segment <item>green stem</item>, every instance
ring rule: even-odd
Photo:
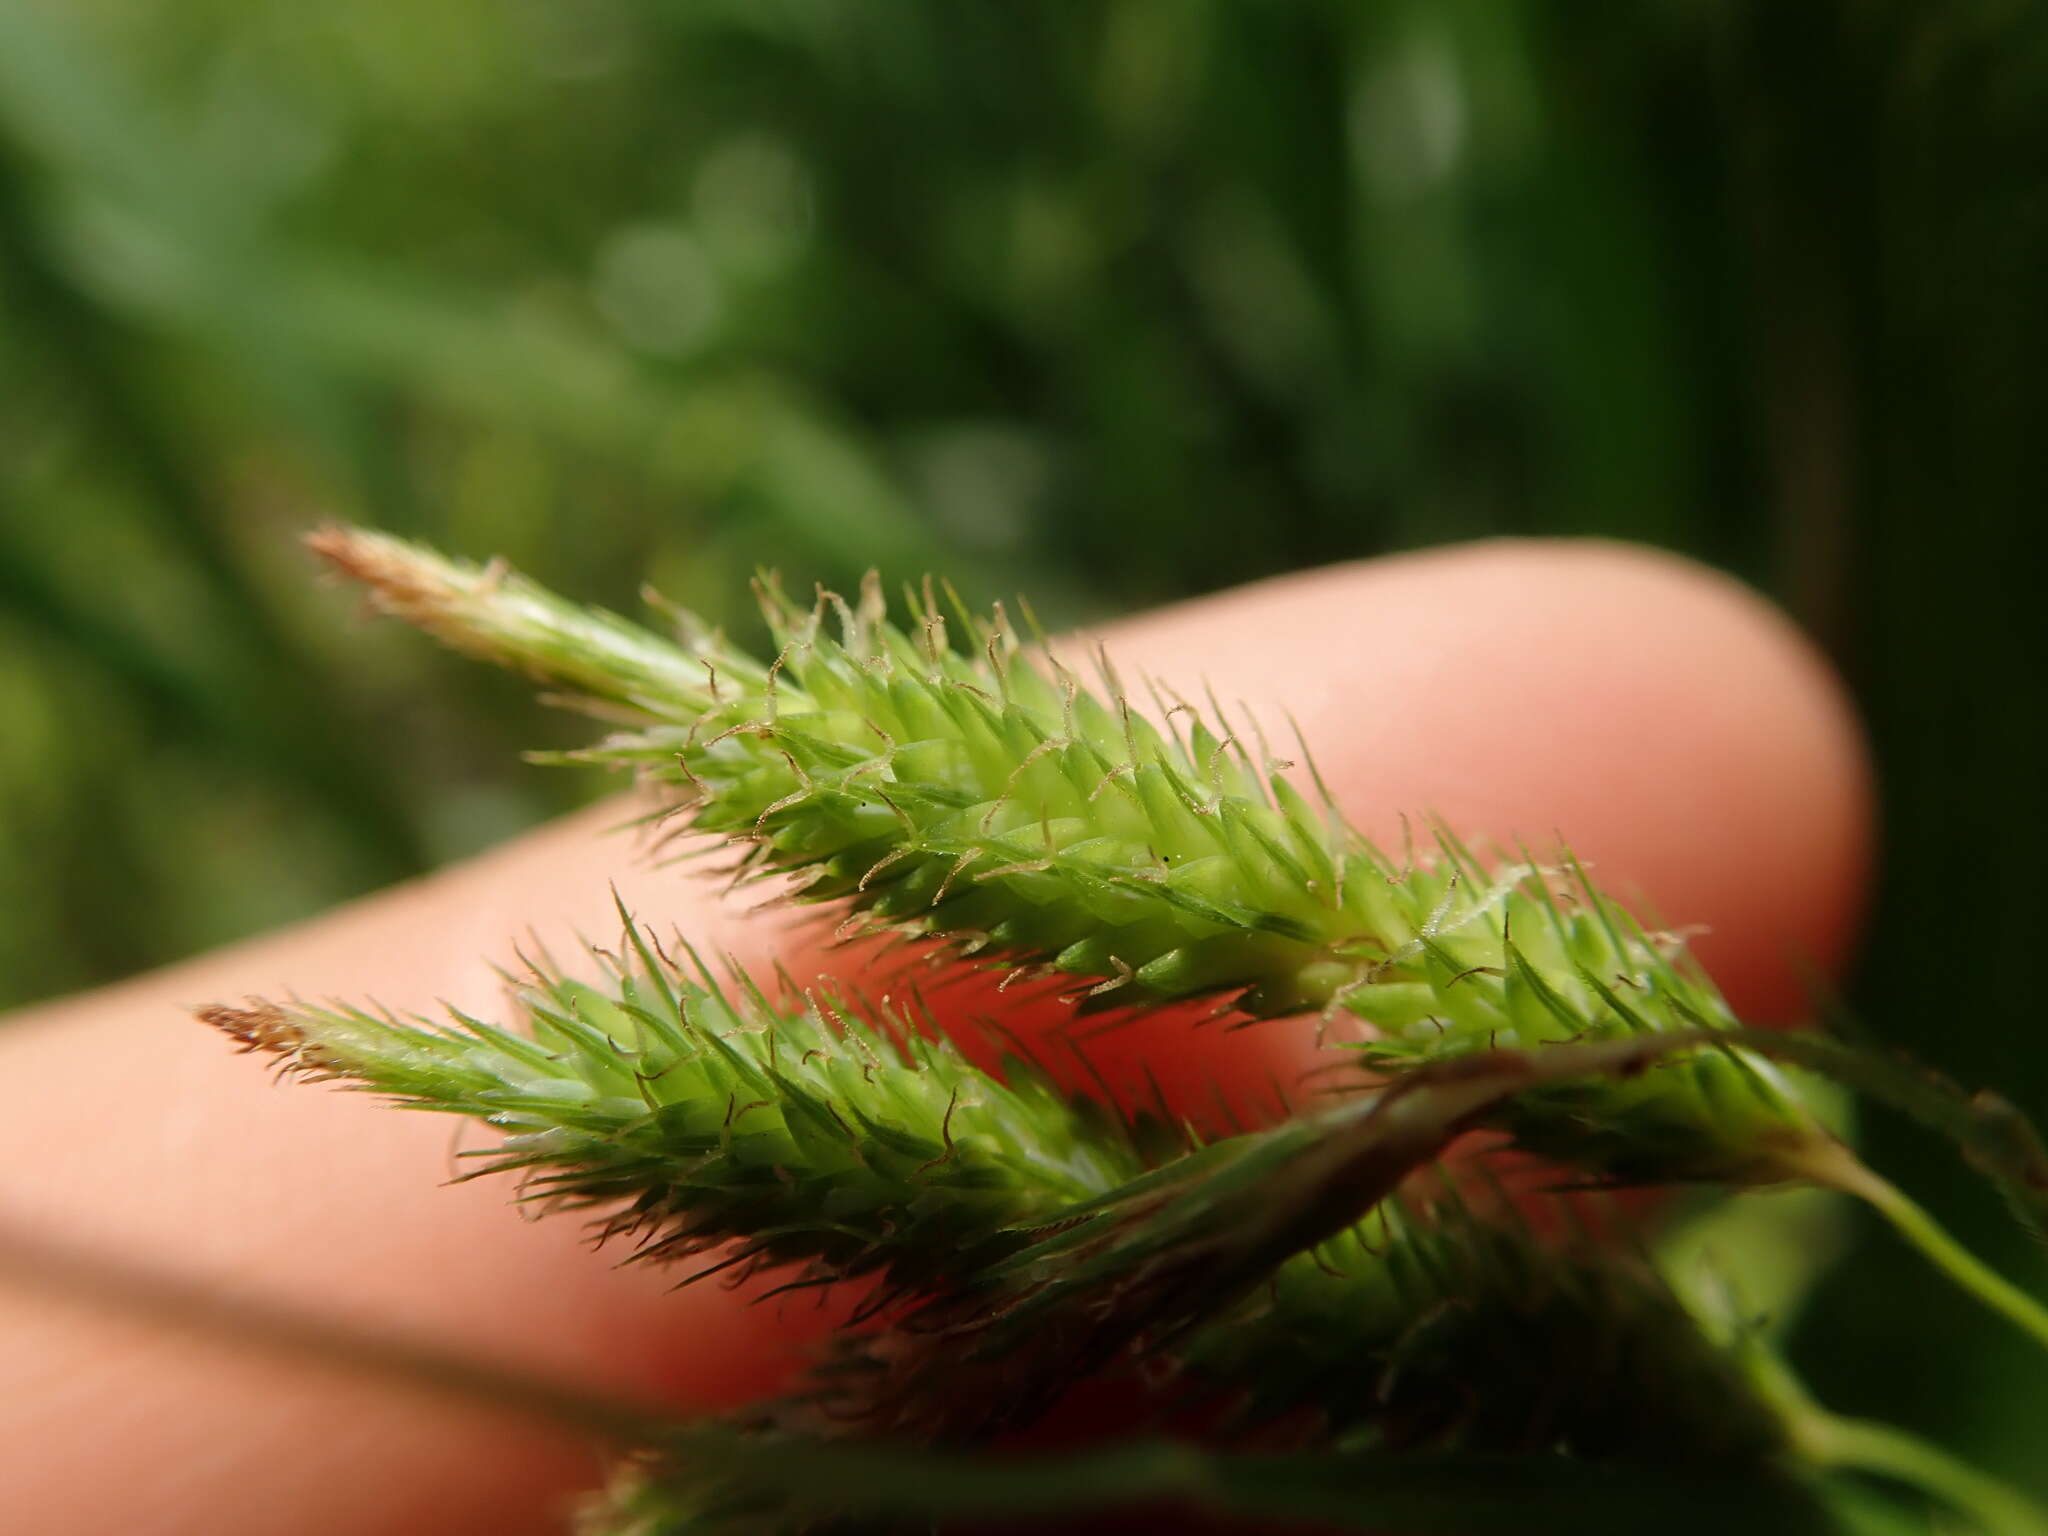
[[[1885,1424],[1833,1417],[1816,1410],[1813,1421],[1801,1426],[1801,1438],[1816,1461],[1824,1465],[1873,1474],[1921,1490],[1975,1521],[1986,1536],[2036,1536],[2048,1528],[2048,1513],[2019,1492],[1961,1462],[1935,1446]]]
[[[1769,1349],[1753,1347],[1742,1350],[1759,1392],[1778,1409],[1792,1442],[1805,1461],[1817,1469],[1850,1471],[1877,1476],[1919,1491],[1972,1520],[1983,1536],[2036,1536],[2048,1528],[2048,1513],[2020,1492],[1971,1467],[1936,1446],[1889,1425],[1837,1416],[1812,1399],[1790,1369]]]
[[[1984,1263],[1947,1233],[1929,1212],[1838,1144],[1831,1144],[1800,1159],[1800,1171],[1815,1182],[1862,1200],[1954,1283],[2048,1348],[2048,1308]]]

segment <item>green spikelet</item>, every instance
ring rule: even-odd
[[[1668,1507],[1674,1484],[1708,1470],[1712,1487],[1790,1488],[1806,1454],[1866,1465],[1996,1509],[2020,1504],[1960,1472],[1926,1473],[1927,1450],[1828,1419],[1789,1391],[1757,1349],[1716,1350],[1646,1263],[1625,1250],[1539,1242],[1514,1222],[1475,1218],[1447,1185],[1408,1201],[1385,1198],[1405,1175],[1497,1106],[1589,1076],[1629,1079],[1694,1036],[1467,1055],[1317,1115],[1192,1151],[1067,1101],[1023,1067],[998,1081],[916,1030],[828,1004],[776,1007],[742,981],[729,991],[682,969],[632,925],[599,986],[542,971],[521,988],[524,1032],[462,1018],[434,1028],[355,1009],[254,1004],[203,1012],[246,1048],[276,1054],[285,1069],[486,1122],[506,1134],[477,1170],[519,1172],[523,1199],[595,1211],[604,1232],[638,1236],[640,1256],[678,1259],[737,1244],[727,1264],[797,1266],[800,1283],[879,1276],[885,1327],[854,1332],[804,1393],[731,1425],[654,1432],[586,1527],[605,1536],[840,1530],[849,1514],[916,1520],[999,1509],[997,1464],[938,1461],[893,1446],[969,1446],[1029,1420],[1094,1367],[1145,1364],[1160,1414],[1194,1403],[1221,1407],[1220,1429],[1311,1452],[1294,1462],[1235,1461],[1160,1442],[1052,1473],[1098,1479],[1055,1504],[1073,1512],[1150,1496],[1212,1497],[1221,1478],[1246,1479],[1218,1508],[1282,1511],[1306,1483],[1344,1489],[1324,1512],[1473,1510],[1433,1480],[1418,1504],[1345,1506],[1452,1452],[1659,1466],[1657,1481],[1629,1485],[1642,1510]],[[836,1453],[829,1444],[852,1431],[881,1437]],[[1986,1525],[2001,1532],[2033,1529],[2030,1513]]]
[[[1480,1220],[1451,1196],[1385,1204],[1347,1233],[1278,1267],[1265,1287],[1177,1343],[1169,1377],[1154,1376],[1155,1412],[1194,1405],[1213,1415],[1214,1433],[1273,1452],[1297,1452],[1296,1474],[1340,1478],[1346,1466],[1387,1479],[1407,1468],[1454,1465],[1446,1458],[1524,1456],[1562,1467],[1657,1468],[1664,1499],[1688,1483],[1769,1498],[1791,1496],[1789,1427],[1735,1357],[1711,1345],[1653,1268],[1637,1255],[1580,1241],[1543,1244],[1517,1223]],[[742,1466],[654,1454],[640,1460],[585,1514],[585,1536],[673,1536],[840,1530],[791,1476],[760,1477]],[[1149,1492],[1197,1493],[1202,1486],[1150,1488],[1134,1462],[1095,1485],[1094,1503],[1110,1510]],[[802,1419],[754,1425],[752,1454],[772,1461],[778,1448],[815,1446]],[[975,1487],[929,1464],[921,1470],[940,1508],[896,1508],[904,1515],[944,1512],[940,1486]],[[1386,1514],[1364,1497],[1337,1520],[1342,1528],[1381,1529]],[[956,1356],[933,1384],[958,1393],[965,1375]],[[1787,1530],[1828,1530],[1819,1511],[1795,1502],[1807,1518]],[[1471,1506],[1449,1497],[1441,1506],[1469,1519]],[[830,1514],[849,1514],[843,1495]],[[1139,1420],[1131,1432],[1161,1429]],[[1205,1454],[1180,1444],[1179,1457]]]
[[[1560,1452],[1593,1460],[1730,1466],[1761,1461],[1784,1447],[1784,1430],[1731,1359],[1702,1339],[1688,1312],[1642,1255],[1574,1233],[1540,1240],[1511,1213],[1476,1214],[1447,1180],[1413,1196],[1389,1200],[1342,1234],[1275,1269],[1269,1283],[1186,1340],[1177,1353],[1187,1382],[1223,1393],[1233,1432],[1294,1426],[1306,1442],[1440,1453],[1455,1450]]]
[[[613,1494],[589,1511],[589,1536],[928,1529],[933,1521],[1062,1518],[1168,1498],[1200,1511],[1364,1529],[1521,1530],[1545,1507],[1544,1528],[1822,1530],[1844,1508],[1840,1469],[1915,1486],[2001,1536],[2043,1528],[2027,1501],[1891,1430],[1832,1418],[1803,1396],[1744,1310],[1675,1295],[1646,1255],[1596,1241],[1535,1239],[1503,1197],[1475,1216],[1447,1175],[1422,1173],[1464,1131],[1491,1128],[1606,1179],[1757,1183],[1798,1176],[1859,1195],[1969,1290],[2047,1343],[2048,1311],[1971,1256],[1821,1128],[1765,1059],[1782,1055],[1875,1087],[1947,1128],[2033,1211],[2042,1144],[2016,1112],[1916,1086],[1852,1050],[1781,1047],[1741,1031],[1706,978],[1599,892],[1574,861],[1483,863],[1447,833],[1394,861],[1211,714],[1157,699],[1163,729],[1134,713],[1106,661],[1094,692],[1045,651],[962,615],[957,650],[929,590],[892,626],[875,589],[803,610],[764,594],[779,653],[764,667],[684,618],[675,642],[559,599],[508,570],[460,565],[379,535],[328,531],[314,545],[392,610],[460,649],[567,688],[622,731],[583,754],[667,785],[689,827],[737,847],[741,874],[775,875],[846,914],[843,931],[933,938],[950,957],[1081,978],[1084,1007],[1216,996],[1257,1017],[1303,1010],[1364,1022],[1358,1085],[1324,1110],[1205,1146],[1188,1127],[1129,1123],[1065,1096],[1029,1066],[979,1071],[922,1016],[876,1015],[823,992],[772,1003],[752,982],[679,965],[628,918],[618,952],[592,951],[591,982],[545,968],[516,983],[518,1027],[259,1001],[202,1016],[289,1071],[483,1121],[504,1133],[472,1166],[520,1176],[520,1199],[585,1211],[637,1259],[705,1261],[698,1273],[776,1268],[798,1285],[866,1278],[873,1297],[798,1394],[723,1424],[679,1426],[535,1385],[521,1390],[630,1451]],[[1194,1410],[1233,1450],[1144,1438],[1033,1468],[976,1452],[1105,1369],[1145,1387],[1149,1432]],[[447,1378],[503,1395],[508,1378],[455,1365]]]
[[[1086,1103],[1071,1102],[1025,1067],[999,1081],[906,1024],[873,1022],[822,997],[806,1008],[776,1008],[747,983],[727,990],[669,963],[641,930],[629,927],[629,959],[601,955],[611,972],[604,988],[543,971],[517,990],[526,1028],[512,1031],[459,1015],[440,1028],[350,1009],[263,1003],[204,1009],[201,1016],[249,1047],[278,1054],[288,1071],[345,1083],[413,1107],[473,1117],[506,1133],[502,1144],[477,1154],[473,1174],[519,1172],[523,1199],[553,1208],[598,1209],[603,1234],[637,1239],[636,1257],[686,1260],[737,1241],[719,1268],[797,1265],[809,1279],[833,1280],[880,1271],[896,1286],[920,1286],[1017,1245],[1007,1234],[1134,1178],[1146,1169],[1130,1129]]]
[[[315,547],[370,586],[379,603],[461,649],[577,689],[643,722],[578,757],[636,768],[687,793],[694,828],[744,843],[753,869],[802,874],[810,899],[843,901],[868,923],[947,937],[962,949],[1102,980],[1134,1002],[1246,989],[1245,1006],[1266,1015],[1328,1005],[1377,952],[1342,894],[1347,837],[1281,778],[1256,769],[1240,744],[1195,723],[1186,742],[1167,737],[1119,698],[1107,703],[1052,660],[1025,653],[1001,623],[971,624],[967,653],[947,647],[947,622],[924,601],[907,632],[889,623],[872,584],[856,608],[828,600],[806,611],[763,593],[780,652],[765,670],[701,637],[671,648],[613,616],[579,610],[509,573],[459,565],[379,534],[327,533]]]
[[[1486,1292],[1513,1307],[1531,1303],[1536,1247],[1481,1228],[1439,1200],[1420,1218],[1377,1206],[1403,1179],[1498,1102],[1574,1073],[1624,1073],[1641,1065],[1632,1046],[1482,1055],[1272,1129],[1202,1147],[1143,1133],[1055,1090],[1018,1062],[1001,1081],[920,1032],[824,1002],[777,1008],[743,981],[728,990],[684,971],[631,923],[619,952],[596,951],[603,987],[539,971],[517,990],[525,1028],[512,1031],[458,1015],[436,1028],[353,1009],[253,1004],[203,1013],[246,1047],[279,1055],[287,1070],[490,1124],[506,1139],[475,1156],[478,1173],[517,1172],[524,1200],[596,1212],[601,1232],[638,1238],[637,1257],[680,1260],[725,1250],[717,1266],[798,1266],[801,1281],[880,1275],[896,1305],[894,1333],[862,1338],[815,1386],[812,1419],[940,1440],[975,1439],[1028,1420],[1077,1378],[1118,1358],[1179,1361],[1191,1381],[1261,1420],[1280,1408],[1340,1427],[1372,1419],[1364,1376],[1436,1301]],[[1554,1390],[1546,1370],[1519,1392],[1489,1383],[1497,1416]],[[1418,1409],[1396,1440],[1442,1439],[1446,1427]],[[1316,1371],[1315,1340],[1341,1351],[1344,1369]]]
[[[691,625],[673,646],[611,615],[581,610],[502,570],[468,567],[378,534],[329,531],[315,545],[390,609],[458,647],[579,690],[634,724],[578,757],[632,768],[683,793],[691,827],[741,845],[746,870],[798,876],[805,900],[842,904],[847,935],[878,928],[939,938],[987,963],[1076,974],[1092,1007],[1221,994],[1254,1016],[1304,1011],[1355,1015],[1372,1027],[1368,1059],[1392,1070],[1473,1050],[1728,1027],[1734,1020],[1707,979],[1595,890],[1576,866],[1487,868],[1446,834],[1402,861],[1389,859],[1220,722],[1177,703],[1166,711],[1183,733],[1170,736],[1136,713],[1105,662],[1100,697],[1045,652],[1021,648],[1002,621],[957,620],[969,643],[955,650],[929,595],[913,605],[909,630],[889,624],[872,583],[856,607],[825,596],[810,610],[764,594],[780,654],[764,669]],[[1524,1145],[1616,1179],[1684,1178],[1764,1182],[1802,1172],[1823,1135],[1771,1067],[1733,1050],[1691,1052],[1629,1083],[1593,1082],[1517,1101],[1510,1126]]]
[[[1191,1341],[1176,1386],[1196,1402],[1228,1385],[1226,1429],[1273,1451],[1296,1448],[1296,1473],[1341,1478],[1347,1465],[1359,1473],[1358,1501],[1335,1522],[1345,1529],[1386,1530],[1366,1490],[1408,1468],[1455,1465],[1452,1456],[1483,1458],[1475,1468],[1514,1454],[1561,1468],[1656,1468],[1658,1492],[1636,1514],[1670,1514],[1689,1485],[1763,1499],[1794,1497],[1785,1425],[1730,1358],[1706,1343],[1670,1293],[1644,1266],[1585,1248],[1562,1254],[1539,1249],[1522,1234],[1453,1217],[1447,1230],[1431,1231],[1432,1216],[1411,1215],[1372,1233],[1374,1265],[1393,1259],[1383,1308],[1330,1264],[1286,1267],[1275,1281],[1295,1333],[1279,1333],[1248,1308]],[[787,1473],[771,1478],[657,1454],[630,1467],[584,1514],[583,1536],[730,1536],[840,1529]],[[1195,1493],[1201,1486],[1154,1488],[1134,1471],[1096,1484],[1093,1503],[1111,1511],[1149,1493]],[[756,1454],[806,1443],[786,1433],[754,1431]],[[1831,1529],[1818,1509],[1796,1502],[1805,1519],[1782,1528],[1811,1533]],[[1449,1493],[1437,1503],[1469,1522],[1471,1505]],[[958,1469],[926,1464],[923,1476],[952,1471],[954,1488],[974,1486]],[[1322,1276],[1321,1306],[1310,1306],[1298,1293]],[[1277,1505],[1254,1496],[1245,1505],[1273,1517]],[[843,1496],[827,1509],[842,1519],[850,1510]],[[1071,1512],[1087,1511],[1089,1496],[1076,1494]],[[1180,1443],[1182,1458],[1204,1454]]]

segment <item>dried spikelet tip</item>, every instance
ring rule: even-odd
[[[305,1032],[275,1004],[263,999],[251,997],[246,1007],[236,1008],[221,1004],[211,1004],[196,1009],[196,1018],[221,1030],[235,1040],[243,1051],[266,1051],[283,1055],[299,1052],[306,1044]]]
[[[464,571],[400,540],[363,529],[331,525],[305,535],[305,546],[340,574],[365,586],[377,609],[449,639],[469,638],[465,632],[446,636],[451,610],[475,590],[487,590],[495,578],[490,570],[465,582]]]
[[[445,591],[445,581],[435,579],[434,566],[412,554],[397,541],[364,530],[330,524],[304,535],[306,547],[342,574],[399,603],[427,601]]]

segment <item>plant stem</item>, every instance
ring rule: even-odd
[[[2048,1513],[2022,1494],[1971,1467],[1937,1447],[1893,1427],[1871,1421],[1839,1418],[1816,1411],[1815,1422],[1802,1427],[1802,1439],[1822,1464],[1877,1475],[1921,1490],[1973,1519],[1988,1536],[2034,1536],[2048,1527]]]
[[[1801,1153],[1797,1169],[1812,1181],[1862,1200],[1956,1285],[2027,1333],[2044,1348],[2048,1348],[2048,1308],[1985,1264],[1948,1233],[1930,1213],[1836,1142]]]
[[[1788,1367],[1769,1350],[1753,1348],[1744,1351],[1759,1391],[1775,1404],[1798,1451],[1817,1469],[1862,1472],[1914,1488],[1973,1520],[1984,1536],[2036,1536],[2048,1527],[2048,1514],[2026,1495],[1973,1468],[1938,1447],[1892,1426],[1834,1415],[1812,1399]]]

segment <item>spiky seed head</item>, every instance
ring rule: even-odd
[[[503,570],[466,566],[378,535],[343,534],[322,543],[391,607],[455,645],[638,711],[644,722],[571,757],[629,768],[682,794],[691,826],[737,847],[743,873],[794,876],[800,899],[847,909],[842,938],[884,932],[936,938],[975,964],[1074,974],[1083,1008],[1138,1006],[1212,993],[1255,1017],[1311,1010],[1366,1025],[1360,1047],[1375,1068],[1395,1072],[1469,1051],[1729,1027],[1727,1004],[1668,936],[1644,930],[1572,861],[1488,863],[1445,832],[1397,863],[1348,826],[1325,794],[1307,795],[1245,745],[1257,733],[1175,701],[1164,730],[1136,708],[1106,660],[1091,687],[1049,650],[1022,646],[1002,622],[962,616],[950,632],[929,596],[912,597],[904,625],[890,623],[872,586],[856,608],[828,596],[801,608],[768,583],[760,591],[778,651],[771,665],[678,650],[612,615],[576,607]],[[1509,1127],[1525,1145],[1615,1179],[1684,1178],[1765,1182],[1797,1172],[1796,1151],[1821,1134],[1786,1080],[1753,1056],[1701,1050],[1626,1084],[1598,1082],[1516,1102]]]

